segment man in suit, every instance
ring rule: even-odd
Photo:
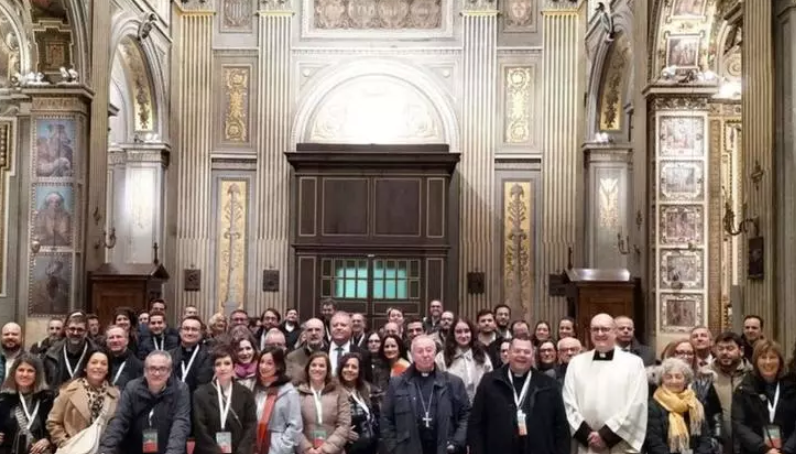
[[[332,366],[333,374],[336,375],[339,362],[346,353],[358,353],[362,359],[361,369],[364,370],[365,378],[368,382],[372,382],[372,371],[370,355],[367,349],[356,345],[352,341],[352,326],[351,315],[346,312],[338,311],[330,318],[331,341],[328,348],[328,353]]]
[[[656,364],[655,352],[648,346],[641,344],[635,337],[634,321],[630,317],[624,316],[619,316],[614,319],[616,326],[616,343],[619,348],[625,351],[636,355],[641,358],[645,367]]]

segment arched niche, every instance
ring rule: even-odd
[[[431,76],[417,68],[397,63],[368,60],[350,64],[316,76],[317,83],[309,88],[299,107],[293,133],[293,145],[302,142],[368,144],[399,144],[448,143],[452,152],[458,150],[458,134],[451,101]]]
[[[111,120],[111,141],[117,143],[134,141],[137,135],[155,133],[159,132],[159,123],[158,104],[152,81],[151,71],[146,58],[137,41],[129,36],[124,36],[116,47],[112,63],[110,92],[112,105],[119,109],[119,113],[116,118]]]
[[[621,135],[626,138],[628,134],[620,134],[629,132],[626,108],[631,102],[630,92],[632,84],[632,51],[630,34],[618,30],[613,41],[606,47],[601,64],[596,66],[594,76],[596,84],[592,89],[590,130],[594,132],[604,132]]]

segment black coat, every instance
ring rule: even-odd
[[[114,358],[112,356],[109,371],[109,381],[121,391],[123,391],[125,387],[130,381],[143,376],[143,362],[136,356],[132,350],[128,350],[124,357]],[[123,370],[121,365],[124,364]]]
[[[167,454],[184,454],[188,436],[191,427],[190,416],[190,396],[187,386],[172,376],[168,381],[166,388],[158,394],[153,394],[149,391],[145,378],[139,378],[129,382],[122,393],[116,412],[102,436],[98,452],[108,454],[118,453],[123,454],[143,454],[143,431],[152,428],[157,429],[158,453]],[[149,415],[152,411],[151,425]]]
[[[232,454],[250,454],[254,451],[257,429],[256,405],[252,391],[237,383],[233,383],[231,408],[228,414],[224,431],[231,432]],[[213,382],[199,387],[193,395],[193,418],[195,438],[195,454],[222,454],[215,440],[215,434],[222,431],[217,389]]]
[[[140,340],[137,354],[139,359],[144,360],[152,351],[156,351],[152,333],[148,332],[142,336]],[[169,351],[178,347],[180,342],[179,336],[176,334],[172,334],[164,332],[161,339],[158,340],[158,346],[160,346],[163,341],[163,350]]]
[[[65,338],[58,342],[54,343],[43,357],[43,361],[47,383],[51,389],[56,390],[62,385],[74,377],[70,376],[63,355],[63,349],[65,344],[68,340]],[[84,368],[91,354],[99,349],[96,343],[86,337],[87,348],[81,362],[74,368],[75,376]],[[80,356],[81,350],[77,357]]]
[[[414,409],[419,399],[415,383],[417,372],[413,364],[402,375],[392,378],[384,396],[381,410],[380,431],[383,447],[382,452],[386,454],[418,454],[422,453],[418,423]],[[459,377],[437,370],[434,372],[433,397],[436,406],[437,454],[446,454],[448,443],[453,444],[458,452],[462,452],[466,445],[467,423],[470,411],[469,399],[463,382]]]
[[[645,450],[647,454],[671,454],[669,447],[668,437],[669,431],[669,412],[656,400],[653,398],[649,400],[647,431],[645,441]],[[712,448],[710,433],[710,426],[706,417],[702,424],[700,435],[691,435],[690,440],[690,449],[696,454],[711,454]],[[684,417],[690,433],[692,432],[690,426],[689,419],[689,415],[685,413]]]
[[[485,375],[478,386],[469,418],[467,438],[471,454],[510,453],[518,452],[520,440],[516,418],[517,409],[514,399],[514,388],[508,378],[509,365],[505,365]],[[560,387],[556,380],[547,375],[534,370],[531,374],[529,387],[521,408],[526,415],[526,423],[527,435],[524,440],[525,448],[524,452],[536,454],[569,454],[571,447],[571,437]]]
[[[15,415],[16,409],[20,404],[20,400],[19,395],[16,391],[4,389],[0,395],[0,431],[3,435],[3,440],[0,444],[0,454],[27,454],[26,450],[20,449],[14,450],[16,438],[19,433],[19,425]],[[32,444],[34,442],[44,438],[49,439],[49,434],[46,428],[46,420],[52,408],[54,399],[53,393],[47,390],[43,390],[34,394],[33,401],[39,403],[39,409],[34,422],[30,429],[34,439],[28,441]],[[32,408],[27,409],[32,412],[36,404],[34,403]]]
[[[732,404],[732,429],[736,451],[742,454],[764,454],[768,451],[763,438],[763,428],[769,424],[768,400],[765,394],[765,382],[754,373],[749,373],[733,393]],[[779,425],[783,444],[781,453],[796,454],[796,384],[793,377],[787,377],[780,380],[780,397],[775,410],[774,424]]]
[[[180,345],[170,351],[173,362],[173,370],[172,377],[185,382],[188,386],[191,395],[201,385],[209,383],[212,379],[214,374],[212,362],[209,353],[209,347],[200,343],[193,348],[201,348],[197,354],[191,367],[188,371],[187,377],[183,380],[182,373],[183,350]],[[190,355],[184,359],[186,367],[190,359]]]

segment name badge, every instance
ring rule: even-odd
[[[142,452],[147,454],[151,454],[158,453],[158,435],[157,430],[153,429],[144,429],[142,436]]]
[[[313,431],[313,435],[312,442],[314,448],[319,448],[325,443],[326,437],[326,431],[322,429],[318,429]]]
[[[782,446],[781,433],[780,426],[771,424],[764,427],[765,442],[766,446],[770,449],[775,449],[779,450]]]
[[[232,454],[232,443],[231,432],[216,432],[216,442],[219,447],[222,454]]]
[[[518,435],[521,436],[527,436],[526,415],[523,411],[519,410],[516,414],[517,421]]]

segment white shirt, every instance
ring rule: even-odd
[[[337,373],[337,366],[341,357],[350,352],[351,342],[349,339],[345,344],[339,346],[332,341],[329,348],[329,356],[332,367],[332,372],[335,377]],[[338,354],[338,348],[342,348],[342,349]]]

